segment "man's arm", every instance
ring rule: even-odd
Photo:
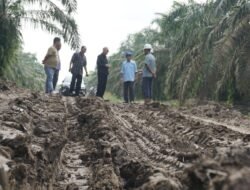
[[[145,65],[147,70],[152,74],[154,78],[156,77],[156,73],[152,71],[152,70],[148,64],[146,63]]]
[[[85,62],[86,60],[84,67],[84,71],[85,69],[86,76],[88,76],[87,64],[87,60],[85,56]]]
[[[103,57],[99,56],[98,55],[97,63],[98,67],[108,67],[110,66],[106,63],[104,62],[107,62],[103,60]]]
[[[69,72],[71,72],[73,63],[71,61],[69,67]]]
[[[46,55],[43,61],[43,64],[45,64],[47,60],[51,57],[53,56],[51,55]]]
[[[56,54],[56,52],[51,48],[49,48],[45,57],[43,61],[42,60],[43,64],[45,64],[48,59]]]
[[[138,72],[137,64],[138,63],[134,62],[134,67],[135,71],[134,69],[135,73],[135,80],[138,80],[138,75],[139,77]]]
[[[136,62],[134,63],[135,67],[135,73],[138,73],[137,63]]]
[[[84,68],[86,75],[87,77],[88,75],[87,66],[85,64]]]
[[[70,62],[69,68],[69,72],[71,72],[73,63],[74,63],[75,58],[75,54],[73,54],[73,55]]]
[[[154,78],[156,77],[156,73],[154,72],[150,66],[150,58],[146,57],[145,62],[145,66],[148,71],[152,74]]]
[[[146,63],[145,62],[146,69],[152,74],[153,74],[155,73],[151,70],[150,66]]]

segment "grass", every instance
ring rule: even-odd
[[[160,103],[166,104],[171,107],[175,108],[179,108],[180,106],[180,102],[177,100],[170,100],[166,101]]]
[[[123,100],[118,97],[114,95],[110,92],[106,92],[104,96],[104,99],[108,100],[113,103],[121,103],[122,101]]]
[[[108,100],[113,103],[122,103],[123,101],[124,100],[115,95],[110,92],[105,92],[104,99]],[[177,108],[180,107],[180,104],[178,100],[170,100],[166,101],[160,101],[160,103],[165,104],[169,105],[168,106]],[[144,100],[142,99],[138,99],[134,102],[141,104],[145,103],[144,102]]]

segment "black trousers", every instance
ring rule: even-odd
[[[98,80],[97,91],[96,96],[99,97],[103,98],[106,88],[108,77],[108,75],[103,73],[98,73]]]
[[[125,82],[124,83],[124,100],[126,103],[133,102],[134,100],[134,93],[135,95],[134,90],[134,82],[132,81],[127,81]]]
[[[74,93],[72,92],[75,91],[75,94],[78,95],[80,94],[81,87],[83,76],[80,74],[72,74],[72,78],[70,88],[70,93]]]
[[[55,91],[57,84],[59,76],[59,70],[55,69],[55,71],[53,77],[53,87]]]

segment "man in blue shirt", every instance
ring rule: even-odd
[[[126,52],[126,59],[122,64],[121,72],[123,81],[124,83],[124,99],[125,103],[134,102],[134,83],[137,71],[137,67],[136,62],[132,60],[132,52]]]
[[[151,102],[152,98],[152,89],[153,79],[156,78],[156,60],[153,54],[152,53],[152,47],[150,44],[146,44],[144,47],[145,58],[144,65],[145,63],[143,70],[143,81],[142,86],[144,98],[145,104],[147,104]]]

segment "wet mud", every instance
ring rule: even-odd
[[[5,190],[115,190],[125,189],[130,190],[248,190],[250,186],[250,126],[246,126],[249,120],[246,116],[232,110],[226,114],[222,111],[216,111],[217,115],[207,116],[201,107],[177,110],[164,105],[154,104],[147,106],[136,104],[130,105],[114,104],[95,98],[68,98],[57,96],[51,97],[17,88],[13,85],[0,85],[0,189]],[[237,130],[244,122],[244,131]],[[235,124],[236,120],[240,122],[240,126]],[[219,110],[225,110],[217,104]]]

